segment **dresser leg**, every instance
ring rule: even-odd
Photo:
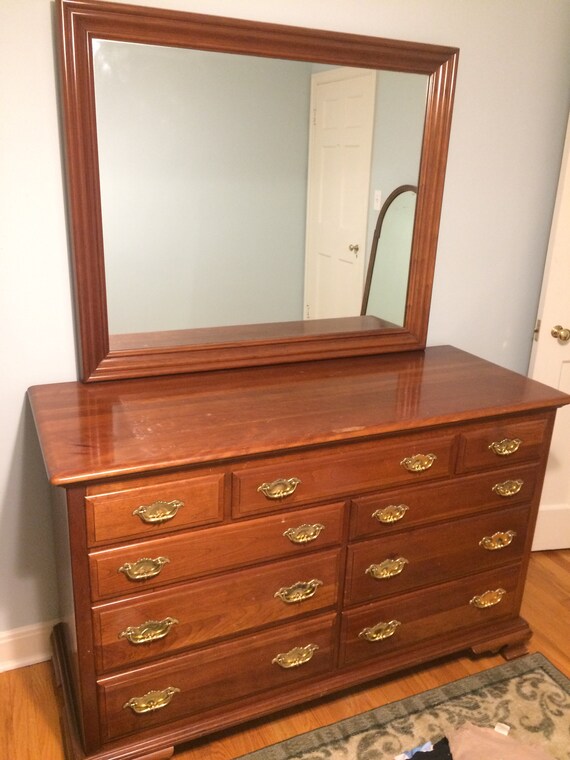
[[[142,755],[137,757],[136,760],[167,760],[173,756],[174,752],[174,747],[168,747],[148,754]]]
[[[474,654],[495,653],[501,653],[506,660],[510,660],[528,654],[528,650],[527,645],[533,633],[526,622],[520,618],[509,625],[511,629],[504,632],[493,638],[487,639],[479,643],[472,645],[471,649]]]

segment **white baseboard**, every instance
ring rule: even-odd
[[[557,505],[553,505],[547,504],[540,507],[532,548],[533,551],[561,549],[570,548],[570,510],[567,504]]]
[[[26,626],[0,633],[0,672],[26,666],[47,660],[51,657],[50,637],[53,626],[59,621],[51,621],[42,623]]]

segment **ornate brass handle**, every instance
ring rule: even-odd
[[[524,481],[520,479],[514,480],[507,480],[503,482],[495,484],[492,488],[492,491],[496,493],[502,497],[511,497],[519,493],[521,489],[524,484]]]
[[[570,339],[570,329],[562,327],[561,325],[557,325],[552,328],[551,333],[552,337],[556,338],[562,343],[567,343]]]
[[[506,438],[499,441],[492,442],[488,447],[492,452],[499,456],[508,456],[513,454],[518,450],[522,443],[520,439],[517,438],[511,439]]]
[[[171,561],[165,557],[158,557],[156,558],[141,558],[132,563],[128,562],[121,566],[117,571],[124,573],[129,580],[137,581],[149,579],[158,575],[161,571],[163,566]]]
[[[129,708],[138,714],[142,714],[155,711],[166,707],[171,701],[174,695],[180,692],[180,689],[176,687],[168,687],[163,690],[153,690],[141,697],[134,697],[129,700],[123,705],[123,709]]]
[[[283,536],[287,537],[292,543],[299,544],[309,543],[317,539],[322,531],[325,527],[323,524],[318,523],[314,524],[305,524],[285,530]]]
[[[160,524],[173,519],[179,510],[185,503],[179,500],[166,501],[158,500],[149,505],[142,505],[133,511],[133,516],[138,516],[145,524]]]
[[[504,532],[497,532],[490,536],[485,536],[479,541],[479,545],[486,550],[493,551],[502,549],[510,545],[516,536],[516,531],[509,530]]]
[[[377,509],[372,513],[372,517],[376,519],[376,520],[385,524],[390,524],[401,520],[405,515],[409,508],[406,504],[401,504],[399,505],[389,505],[381,509]]]
[[[119,634],[119,638],[125,638],[131,643],[136,645],[148,643],[159,640],[167,636],[172,626],[180,622],[176,619],[171,617],[167,617],[160,621],[149,620],[137,626],[129,626]]]
[[[308,644],[304,646],[295,647],[286,653],[281,653],[275,656],[272,661],[272,664],[276,664],[285,669],[288,669],[300,666],[310,661],[315,653],[319,648],[317,644]]]
[[[485,609],[499,604],[507,592],[505,589],[499,588],[495,590],[488,590],[482,594],[474,596],[470,601],[471,605],[479,609]]]
[[[317,579],[313,579],[305,582],[301,581],[297,582],[289,587],[284,587],[275,592],[274,597],[279,598],[284,602],[288,604],[298,603],[309,599],[314,596],[319,586],[323,585],[322,581]]]
[[[258,487],[257,491],[262,493],[269,499],[277,500],[282,499],[293,494],[298,486],[301,482],[299,478],[293,477],[286,479],[278,479],[270,483],[263,483]]]
[[[371,627],[365,627],[358,635],[359,637],[371,642],[374,642],[386,639],[394,635],[397,629],[402,624],[397,620],[392,620],[387,622],[381,622]]]
[[[396,559],[387,559],[378,564],[372,564],[366,569],[365,574],[369,574],[376,579],[388,579],[400,574],[403,570],[408,561],[405,557],[400,557]]]
[[[421,472],[429,470],[438,457],[432,453],[426,454],[416,454],[410,457],[404,458],[400,463],[405,469],[411,472]]]

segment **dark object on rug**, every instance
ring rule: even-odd
[[[425,760],[454,760],[451,754],[448,740],[445,737],[434,744],[432,750],[428,752],[420,751],[412,756],[418,760],[424,759]]]
[[[477,674],[293,738],[244,756],[239,760],[366,760],[373,757],[391,760],[396,755],[430,740],[434,743],[468,722],[478,726],[494,727],[498,723],[504,723],[511,727],[511,735],[523,744],[541,746],[556,760],[570,760],[570,680],[553,666],[543,655],[537,653],[514,660]]]

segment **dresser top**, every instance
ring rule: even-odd
[[[236,458],[412,430],[506,414],[559,407],[570,402],[568,395],[454,348],[446,346],[405,353],[144,379],[85,384],[73,382],[30,387],[29,396],[49,477],[53,484],[61,485]]]

